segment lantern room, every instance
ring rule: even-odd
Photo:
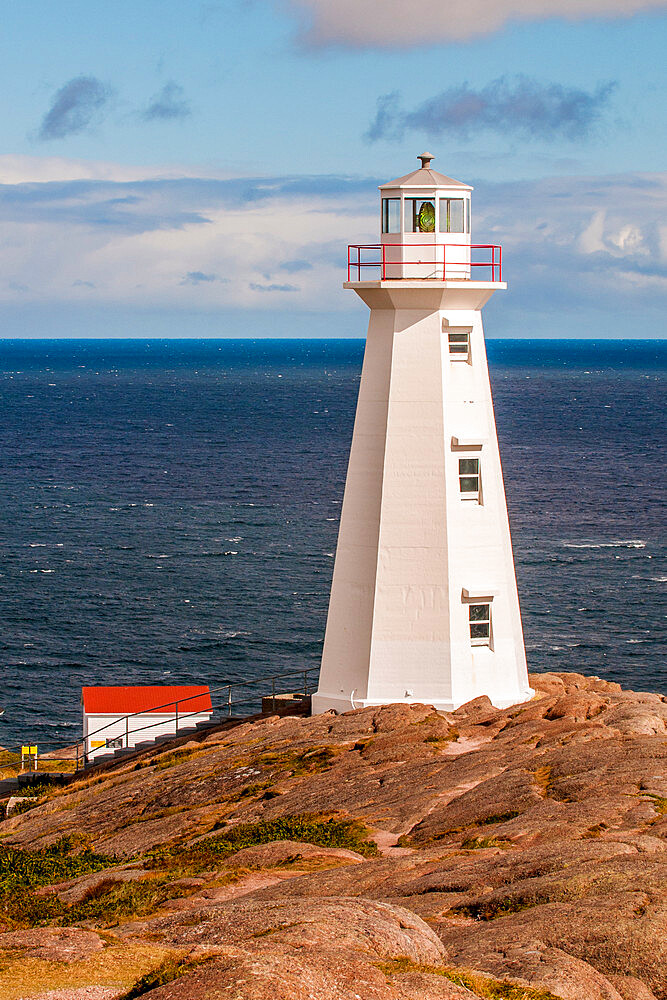
[[[431,169],[432,154],[424,153],[419,156],[421,168],[381,186],[381,242],[386,263],[385,278],[412,278],[463,279],[470,278],[471,212],[471,187]]]

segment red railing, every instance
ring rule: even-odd
[[[502,281],[502,247],[498,245],[476,244],[470,246],[446,244],[388,244],[349,245],[347,263],[348,281],[362,281],[362,268],[378,268],[380,280],[423,278],[435,280],[470,280],[473,275],[478,280]],[[481,251],[486,259],[472,259]],[[488,269],[488,275],[475,269]],[[432,272],[423,273],[430,265]],[[409,259],[413,251],[416,259]]]

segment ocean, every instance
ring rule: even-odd
[[[203,683],[217,685],[319,664],[343,489],[363,353],[363,340],[61,341],[0,341],[0,706],[0,744],[38,743],[41,750],[74,740],[80,731],[81,685]],[[530,670],[581,671],[641,690],[666,691],[665,655],[667,565],[664,515],[666,342],[491,341],[488,352]]]

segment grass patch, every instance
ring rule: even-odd
[[[62,916],[68,908],[54,896],[36,896],[33,890],[39,887],[64,881],[85,874],[101,870],[117,862],[114,858],[96,854],[89,850],[72,855],[72,851],[76,844],[73,838],[63,837],[48,848],[31,851],[0,845],[0,921],[10,927],[32,926],[51,921]]]
[[[86,958],[72,962],[62,963],[29,957],[19,949],[4,952],[0,974],[0,996],[5,1000],[14,1000],[45,993],[49,996],[51,990],[63,990],[62,995],[70,996],[77,990],[92,986],[107,987],[114,996],[132,986],[141,975],[154,968],[174,950],[156,943],[135,942],[119,944],[111,939],[107,947],[90,955]]]
[[[21,801],[14,803],[10,816],[16,816],[27,812],[41,804],[40,800],[36,798],[32,799],[24,796]]]
[[[583,839],[593,839],[601,837],[603,832],[608,829],[608,825],[604,821],[589,828],[581,835]]]
[[[180,846],[158,852],[149,861],[149,867],[161,869],[178,869],[192,871],[214,869],[226,858],[244,848],[282,840],[289,840],[314,844],[319,846],[343,848],[355,851],[365,857],[375,857],[379,854],[376,842],[369,840],[367,828],[359,820],[327,818],[315,815],[305,814],[277,818],[273,820],[235,825],[221,834],[209,837],[199,843],[185,847]]]
[[[449,914],[485,921],[493,920],[516,913],[549,901],[547,899],[539,896],[525,897],[507,897],[503,899],[495,899],[467,904],[462,904],[451,908]]]
[[[67,908],[60,922],[64,927],[84,921],[93,921],[97,924],[108,927],[115,926],[123,919],[145,917],[155,912],[167,900],[183,894],[179,887],[169,888],[166,879],[153,877],[127,882],[118,882],[111,877],[93,887],[82,901]]]
[[[521,814],[520,811],[515,810],[511,810],[504,813],[494,814],[482,819],[477,820],[477,825],[482,826],[505,822],[509,821],[517,817]]]
[[[656,794],[645,792],[641,794],[646,796],[651,800],[654,807],[659,815],[667,815],[667,797],[662,797]]]
[[[400,957],[386,962],[376,964],[388,976],[417,972],[418,973],[440,976],[459,986],[467,989],[476,996],[485,1000],[563,1000],[548,990],[528,988],[506,981],[501,981],[462,969],[441,966],[421,965],[405,957]]]
[[[433,734],[426,737],[424,742],[432,744],[446,744],[450,742],[454,742],[458,740],[460,735],[458,730],[452,727],[446,735],[439,735]]]
[[[543,798],[549,797],[551,786],[551,776],[552,770],[550,766],[542,766],[533,771],[533,778]]]
[[[52,884],[102,869],[118,861],[113,858],[87,851],[72,855],[71,851],[76,845],[74,838],[65,836],[46,848],[31,851],[0,845],[0,892],[12,891]]]
[[[44,782],[40,782],[32,784],[20,786],[13,794],[14,797],[24,797],[28,796],[41,797],[46,795],[53,790],[55,786],[50,783]]]
[[[206,751],[204,751],[199,746],[195,748],[191,747],[178,749],[164,754],[157,758],[155,762],[155,767],[156,771],[167,769],[182,763],[185,763],[197,757],[206,755]]]
[[[273,788],[273,783],[269,781],[259,783],[255,783],[248,785],[243,788],[236,794],[226,801],[233,802],[239,802],[247,798],[257,797],[261,795],[264,798],[271,798],[276,796],[270,793]],[[268,793],[263,795],[261,793]]]
[[[167,984],[189,973],[206,962],[211,961],[211,957],[195,960],[189,960],[180,958],[168,957],[159,966],[140,977],[130,990],[122,995],[118,1000],[135,1000],[160,986]]]
[[[267,752],[258,757],[255,763],[260,766],[273,770],[278,770],[289,773],[295,777],[328,770],[332,764],[339,751],[329,746],[316,746],[300,752],[289,750],[283,751]]]
[[[491,848],[496,848],[507,849],[513,846],[510,841],[492,836],[477,836],[465,839],[461,845],[462,849],[469,850],[473,850]]]

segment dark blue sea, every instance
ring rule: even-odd
[[[363,353],[363,341],[0,341],[0,703],[7,709],[0,721],[0,743],[38,742],[41,748],[75,739],[80,727],[80,687],[87,684],[206,683],[213,685],[319,664],[345,474]],[[664,510],[666,342],[490,341],[488,349],[529,663],[532,670],[573,670],[605,677],[636,689],[666,691],[665,655],[667,564]]]

